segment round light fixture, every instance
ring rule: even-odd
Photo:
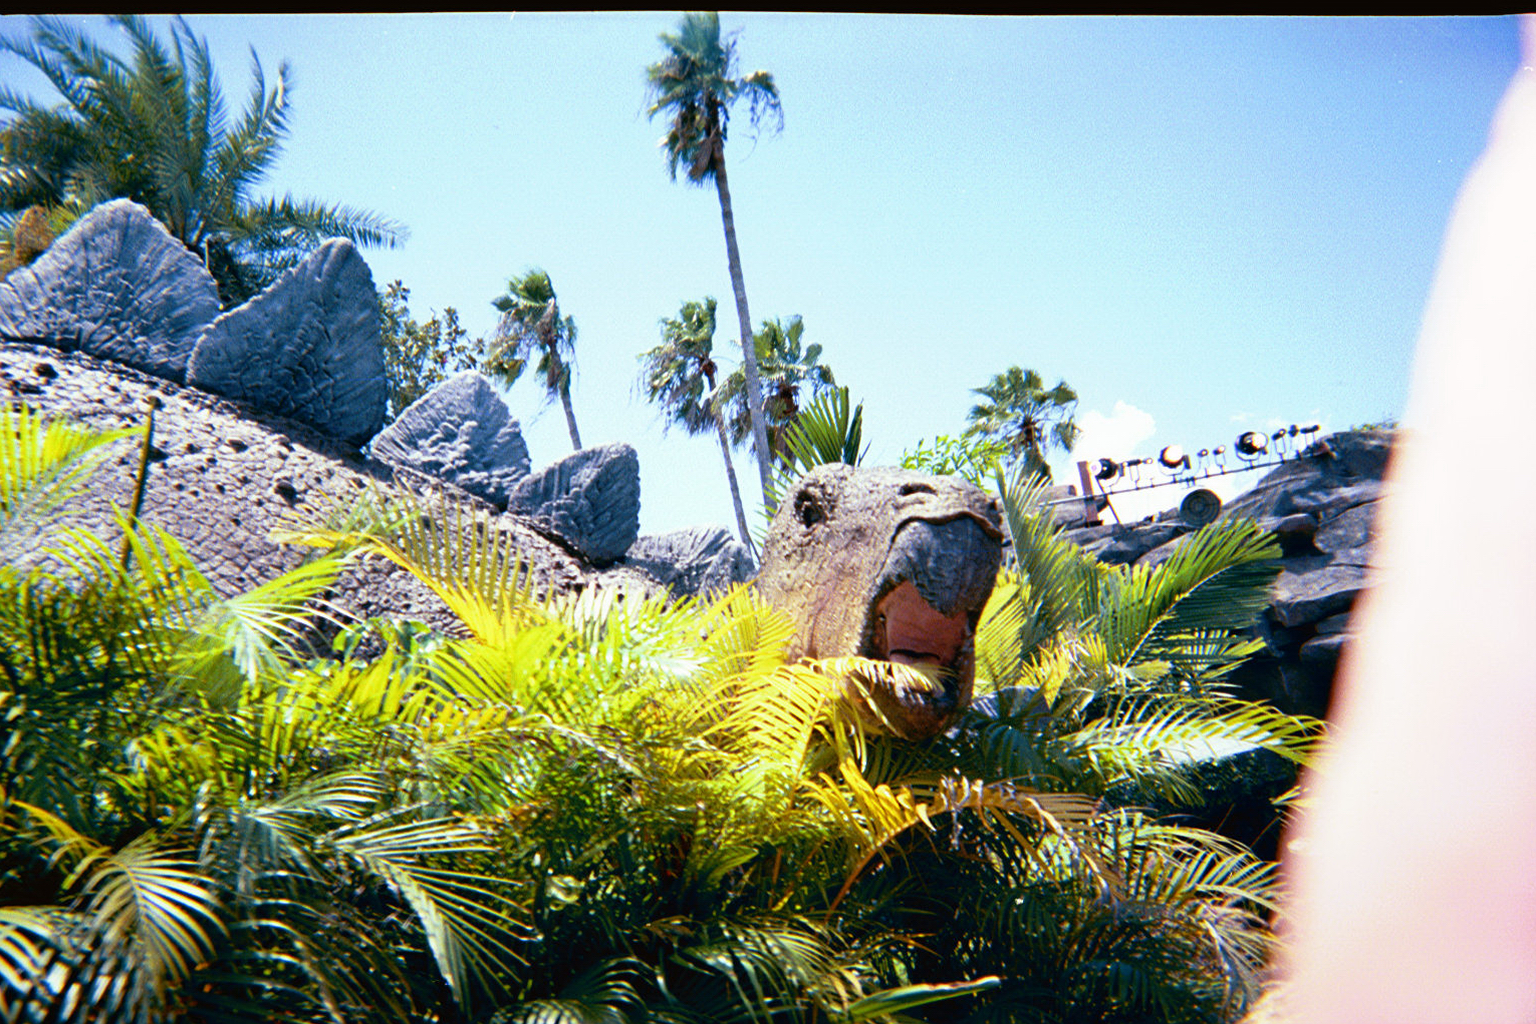
[[[1265,434],[1255,431],[1247,431],[1238,437],[1235,443],[1235,448],[1240,455],[1248,457],[1255,457],[1266,452],[1269,445],[1269,439]]]

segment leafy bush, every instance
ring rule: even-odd
[[[220,601],[172,537],[125,521],[136,553],[128,571],[92,536],[71,534],[56,571],[0,569],[0,706],[9,735],[0,769],[0,1000],[22,1019],[137,1019],[588,1021],[1232,1019],[1251,997],[1272,941],[1273,867],[1222,837],[1108,806],[1100,797],[1125,779],[1187,798],[1190,778],[1159,752],[1177,743],[1236,737],[1302,760],[1313,742],[1312,724],[1224,696],[1220,677],[1252,648],[1235,631],[1263,603],[1276,552],[1251,523],[1210,526],[1154,571],[1103,568],[1053,536],[1017,486],[1006,493],[1019,570],[1002,576],[977,633],[979,702],[950,734],[920,746],[864,732],[851,700],[863,675],[901,668],[853,659],[784,664],[790,625],[743,587],[710,604],[603,593],[540,597],[530,572],[489,521],[443,502],[350,533],[313,520],[283,538],[324,549],[346,546],[246,595]],[[306,617],[343,557],[387,557],[427,582],[464,624],[460,638],[386,626],[379,658],[302,661]]]
[[[989,488],[996,474],[1010,454],[1008,442],[979,435],[968,434],[957,437],[938,435],[929,446],[920,440],[916,449],[902,453],[901,467],[938,475],[954,475],[963,477],[983,489]]]

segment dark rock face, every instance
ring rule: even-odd
[[[184,381],[187,363],[199,334],[220,312],[216,285],[199,259],[140,205],[120,198],[89,211],[31,265],[15,270],[0,285],[0,338],[42,342],[62,350],[77,350],[179,383]]]
[[[676,597],[708,596],[717,594],[751,578],[757,568],[748,550],[721,526],[680,530],[664,534],[639,537],[627,551],[624,563],[643,570],[667,588]]]
[[[1316,623],[1349,610],[1362,590],[1366,587],[1369,577],[1366,568],[1354,565],[1339,565],[1326,555],[1281,560],[1283,568],[1273,593],[1273,601],[1267,613],[1278,625],[1290,628]]]
[[[512,417],[490,381],[477,371],[465,370],[440,384],[402,412],[398,419],[375,437],[370,445],[370,455],[393,465],[402,465],[453,484],[503,509],[513,486],[530,472],[529,454],[516,419]]]
[[[1376,500],[1381,495],[1381,482],[1390,453],[1392,434],[1388,431],[1360,431],[1331,435],[1310,449],[1316,453],[1277,467],[1251,489],[1227,504],[1222,513],[1224,517],[1251,517],[1259,520],[1299,513],[1309,514],[1321,520],[1329,518],[1351,507]]]
[[[1089,526],[1066,530],[1062,537],[1077,544],[1100,561],[1109,564],[1135,564],[1152,550],[1162,548],[1177,538],[1192,532],[1192,527],[1180,522],[1155,521],[1146,523]]]
[[[608,565],[622,557],[638,537],[640,487],[638,453],[625,443],[583,449],[519,481],[508,497],[507,512],[527,517],[536,528],[557,537],[595,565]]]
[[[1284,709],[1321,715],[1326,711],[1337,661],[1350,642],[1349,613],[1360,595],[1372,582],[1371,555],[1375,534],[1375,515],[1391,450],[1391,431],[1365,431],[1330,435],[1300,458],[1277,467],[1249,491],[1228,502],[1222,517],[1253,517],[1280,542],[1282,572],[1275,585],[1272,602],[1253,630],[1266,641],[1267,651],[1235,671],[1232,678],[1247,695],[1270,700]],[[1192,530],[1165,517],[1139,524],[1069,528],[1063,535],[1106,563],[1154,567],[1173,555]]]
[[[376,296],[370,270],[348,240],[331,239],[251,301],[218,317],[198,339],[187,368],[186,381],[190,386],[244,401],[264,411],[303,422],[353,445],[361,445],[381,429],[387,400]]]

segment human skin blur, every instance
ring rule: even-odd
[[[1536,603],[1536,533],[1528,522],[1536,503],[1536,479],[1525,459],[1536,376],[1536,21],[1521,19],[1522,63],[1499,107],[1484,154],[1463,185],[1450,221],[1420,335],[1410,395],[1381,513],[1376,584],[1358,610],[1358,640],[1341,669],[1331,753],[1310,782],[1314,800],[1287,846],[1284,867],[1295,898],[1289,914],[1286,1017],[1307,1024],[1536,1022]]]

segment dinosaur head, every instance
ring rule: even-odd
[[[768,602],[790,613],[797,627],[788,656],[824,658],[852,655],[925,668],[938,678],[938,686],[916,688],[888,679],[870,681],[870,721],[911,740],[935,736],[969,703],[974,679],[974,631],[1001,563],[1001,515],[996,501],[965,480],[896,469],[861,469],[834,463],[809,471],[785,496],[768,534],[756,586]]]

